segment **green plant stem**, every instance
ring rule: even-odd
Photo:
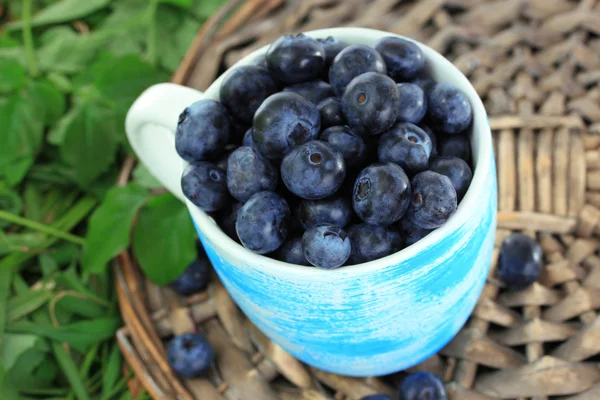
[[[149,6],[149,22],[147,34],[147,57],[148,61],[152,66],[156,67],[157,63],[157,43],[156,16],[159,4],[159,0],[151,0]]]
[[[50,235],[54,236],[78,245],[82,245],[85,243],[85,239],[75,235],[57,229],[50,226],[39,223],[13,214],[5,211],[0,211],[0,219],[4,220]]]
[[[23,30],[22,32],[24,44],[26,52],[28,66],[30,74],[34,77],[38,75],[38,71],[36,63],[32,31],[31,24],[31,18],[32,0],[23,0],[22,13]]]
[[[89,400],[90,398],[83,382],[80,377],[75,364],[71,356],[60,343],[53,341],[51,343],[52,350],[57,361],[60,366],[74,393],[78,400]]]

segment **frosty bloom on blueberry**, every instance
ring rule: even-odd
[[[183,110],[177,127],[176,148],[183,159],[188,161],[181,182],[184,195],[201,210],[211,213],[224,233],[250,251],[291,264],[328,269],[365,263],[388,256],[417,243],[449,220],[468,191],[474,172],[470,139],[473,111],[466,94],[450,83],[437,81],[429,73],[425,54],[415,42],[392,36],[382,38],[374,47],[344,43],[335,37],[315,38],[299,34],[282,36],[273,42],[265,53],[254,58],[254,63],[237,67],[227,73],[220,87],[220,99],[200,100]],[[497,273],[512,288],[523,287],[537,276],[536,249],[524,239],[516,239],[505,246],[518,249],[516,258],[505,255]],[[432,387],[430,377],[423,377],[414,385]]]

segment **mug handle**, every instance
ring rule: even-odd
[[[151,173],[162,185],[183,202],[186,201],[181,189],[180,181],[183,170],[183,161],[176,151],[175,146],[175,134],[179,116],[184,109],[193,103],[201,99],[203,93],[191,88],[170,83],[161,83],[148,88],[137,98],[127,113],[125,124],[126,133],[130,144],[138,157]]]

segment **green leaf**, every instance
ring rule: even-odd
[[[108,361],[107,365],[103,368],[102,390],[102,394],[105,398],[108,395],[116,384],[119,378],[121,370],[121,366],[122,360],[120,351],[118,346],[115,342],[112,347]]]
[[[112,7],[112,12],[104,21],[96,32],[99,34],[109,33],[109,42],[106,47],[107,51],[116,56],[130,55],[134,54],[138,55],[142,53],[144,49],[148,20],[148,6],[149,2],[146,0],[129,0],[125,1],[113,2]]]
[[[134,170],[132,175],[133,175],[134,182],[143,187],[150,189],[154,189],[163,188],[162,184],[158,181],[142,163],[139,163]]]
[[[33,182],[28,182],[25,186],[23,194],[23,199],[25,206],[25,217],[34,221],[41,222],[44,216],[41,213],[42,195],[40,189],[40,185]]]
[[[134,217],[137,211],[144,203],[148,196],[148,191],[136,184],[130,184],[126,186],[111,189],[103,202],[91,216],[83,256],[83,267],[86,272],[99,272],[105,269],[108,261],[129,245],[129,234]]]
[[[35,347],[27,350],[17,359],[13,367],[9,372],[9,377],[16,388],[20,391],[24,388],[38,388],[48,387],[51,381],[44,379],[43,374],[39,374],[40,367],[46,372],[52,369],[52,361],[48,358],[49,346],[45,340],[38,338],[38,343],[44,343],[44,348]]]
[[[169,71],[174,71],[181,62],[194,38],[201,27],[201,22],[189,16],[169,7],[161,6],[157,14],[157,36],[159,39],[157,43],[157,51],[160,55],[159,60],[160,65]]]
[[[45,105],[46,117],[46,125],[52,125],[58,121],[65,112],[66,108],[66,99],[64,94],[56,88],[56,86],[49,81],[39,81],[38,86],[39,94]]]
[[[50,300],[52,294],[49,290],[43,289],[41,290],[32,290],[24,294],[12,297],[8,303],[8,321],[15,321],[23,317],[36,310]]]
[[[36,345],[41,339],[37,336],[29,334],[5,334],[1,343],[0,344],[0,363],[4,366],[5,370],[10,370],[16,362],[20,356],[28,350],[36,347]]]
[[[4,59],[10,59],[15,61],[21,65],[22,67],[26,67],[26,60],[24,48],[19,42],[9,37],[5,34],[0,35],[0,57]]]
[[[59,23],[66,22],[85,17],[107,6],[111,0],[63,0],[52,4],[34,15],[31,21],[31,26],[35,27]],[[16,21],[6,25],[6,28],[10,30],[22,28],[22,21]]]
[[[58,270],[58,264],[53,257],[48,254],[39,254],[41,255],[37,258],[39,259],[40,268],[44,276],[47,277],[54,273]]]
[[[116,331],[119,327],[121,322],[119,317],[114,316],[112,317],[106,317],[93,320],[86,320],[58,326],[56,326],[34,323],[24,320],[12,323],[8,326],[6,331],[10,333],[29,333],[55,340],[61,342],[66,342],[75,349],[83,353],[91,346],[102,341],[112,338]]]
[[[191,10],[196,17],[203,20],[209,18],[212,14],[218,10],[221,5],[223,5],[223,0],[194,0]]]
[[[75,394],[78,400],[88,400],[90,398],[83,382],[78,372],[76,365],[71,356],[61,344],[54,342],[51,345],[55,356],[63,372]]]
[[[3,340],[3,335],[7,321],[7,311],[8,303],[11,292],[10,288],[10,284],[13,273],[9,270],[5,268],[0,268],[0,341]]]
[[[57,309],[59,308],[72,314],[91,319],[99,318],[106,314],[107,308],[87,298],[78,297],[66,295],[59,300],[56,304]]]
[[[48,71],[69,74],[78,72],[89,66],[94,60],[101,48],[108,39],[93,34],[79,35],[69,28],[65,26],[60,26],[49,30],[41,37],[42,45],[37,53],[40,68],[44,71]]]
[[[14,186],[20,183],[24,178],[34,162],[34,158],[31,156],[27,156],[13,162],[11,168],[5,168],[5,174],[7,182],[10,186]]]
[[[0,181],[0,209],[11,213],[15,215],[20,215],[23,210],[23,202],[21,198],[18,193]],[[0,220],[0,228],[6,227],[10,225],[10,223],[4,220]],[[3,239],[0,237],[0,241]]]
[[[0,58],[0,92],[5,93],[13,90],[23,86],[27,78],[25,69],[16,60],[8,58]]]
[[[7,97],[0,98],[0,124],[3,130],[0,136],[0,175],[10,176],[11,183],[16,184],[22,178],[23,170],[28,168],[41,148],[43,140],[43,132],[46,111],[38,84],[33,81]],[[16,164],[20,173],[14,173]]]
[[[74,106],[59,120],[54,131],[50,134],[49,139],[51,143],[59,146],[61,157],[66,163],[76,168],[74,177],[80,185],[88,185],[109,168],[116,156],[117,145],[115,119],[114,112],[93,98],[76,98]]]
[[[195,237],[193,225],[185,205],[169,193],[153,198],[140,212],[133,236],[134,253],[147,277],[158,285],[164,285],[176,279],[196,257]]]
[[[40,247],[44,237],[38,233],[24,233],[2,234],[0,232],[0,257],[15,251],[32,251],[41,250]]]
[[[7,378],[8,373],[0,365],[0,398],[8,400],[22,400],[19,394],[17,389],[11,381],[11,380]]]
[[[193,0],[159,0],[160,3],[167,4],[171,4],[180,7],[185,8],[189,8],[193,5]]]

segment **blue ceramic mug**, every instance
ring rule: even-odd
[[[444,225],[415,244],[387,257],[363,264],[328,270],[288,264],[250,252],[223,233],[212,218],[183,197],[180,187],[181,173],[186,164],[177,154],[174,147],[174,137],[178,116],[188,105],[202,98],[218,99],[222,76],[204,93],[174,84],[160,84],[147,89],[136,101],[127,115],[126,128],[131,145],[147,168],[174,194],[186,203],[202,243],[225,287],[249,319],[271,339],[300,360],[323,370],[351,376],[378,376],[411,367],[434,354],[450,341],[463,325],[475,306],[488,274],[495,233],[497,190],[491,134],[484,106],[466,77],[445,58],[427,46],[416,42],[426,55],[428,71],[436,81],[452,83],[465,92],[471,102],[474,114],[470,139],[474,169],[472,184],[455,213]],[[359,28],[336,28],[307,32],[313,37],[333,36],[347,43],[374,46],[377,40],[391,33]],[[249,55],[232,67],[248,64],[267,51],[266,46]]]

